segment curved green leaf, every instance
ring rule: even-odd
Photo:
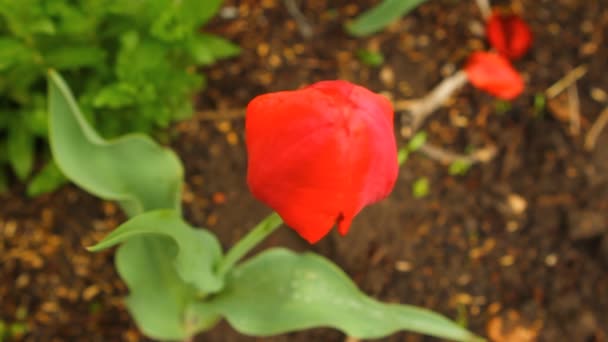
[[[196,231],[179,220],[181,190],[183,174],[182,164],[174,153],[157,145],[145,135],[129,135],[110,141],[105,140],[87,123],[79,109],[68,87],[57,73],[49,71],[49,135],[52,153],[59,169],[71,180],[84,189],[102,198],[118,201],[130,217],[155,209],[172,209],[139,216],[128,222],[118,231],[110,235],[110,244],[132,237],[118,249],[115,261],[118,271],[130,290],[126,303],[140,329],[148,336],[158,339],[183,339],[193,335],[202,326],[206,326],[218,318],[211,313],[203,316],[190,314],[190,307],[198,298],[201,289],[216,288],[220,285],[209,271],[220,253],[217,241],[205,231]],[[195,252],[203,254],[209,258],[189,258]],[[196,272],[185,271],[190,267],[197,268]],[[165,231],[171,228],[177,229],[175,233]],[[152,218],[157,221],[150,225]]]
[[[383,0],[381,3],[360,15],[352,22],[346,26],[347,31],[352,35],[357,36],[366,36],[379,31],[394,21],[398,20],[399,18],[418,6],[426,0]]]
[[[7,143],[7,147],[8,159],[15,173],[20,180],[25,180],[30,174],[33,166],[34,158],[34,136],[21,121],[17,124],[13,125],[8,132]]]
[[[193,285],[197,290],[206,294],[216,292],[224,285],[221,279],[215,275],[214,268],[221,258],[221,246],[214,235],[204,229],[196,229],[184,222],[176,211],[163,209],[144,213],[134,217],[113,231],[97,244],[89,248],[90,251],[99,251],[129,240],[134,237],[145,236],[152,236],[168,238],[170,242],[169,245],[173,252],[168,260],[172,260],[175,268],[182,279],[186,282]]]
[[[130,293],[125,302],[129,310],[141,331],[148,336],[160,340],[182,340],[196,333],[200,326],[204,324],[199,317],[187,314],[190,306],[197,300],[195,289],[181,280],[174,267],[173,262],[175,245],[168,240],[149,237],[140,237],[128,241],[119,248],[116,257],[116,265],[119,273],[129,288]],[[208,314],[204,319],[208,320],[213,319],[213,315]]]
[[[464,341],[481,340],[460,326],[444,317],[431,311],[407,305],[386,304],[375,300],[362,293],[343,272],[328,260],[315,254],[296,254],[284,249],[271,249],[257,256],[233,270],[226,282],[226,287],[209,302],[198,304],[197,308],[200,312],[215,313],[224,316],[234,328],[242,333],[259,336],[265,336],[316,327],[333,327],[341,330],[351,336],[361,338],[377,338],[389,335],[399,330],[407,330],[449,339]]]
[[[70,90],[58,73],[51,70],[49,74],[49,138],[53,156],[60,170],[71,180],[86,190],[104,199],[119,201],[121,205],[130,216],[152,209],[169,208],[180,210],[180,196],[183,174],[183,168],[178,158],[173,152],[158,145],[147,136],[137,134],[127,135],[111,141],[105,140],[88,124],[80,111]]]
[[[188,24],[192,27],[199,27],[211,19],[219,10],[222,4],[222,0],[207,0],[203,1],[197,0],[185,0],[177,2],[172,2],[172,5],[179,7],[176,8],[179,17],[184,23]]]
[[[29,183],[27,187],[27,195],[31,197],[37,196],[41,194],[51,192],[67,182],[67,180],[58,168],[53,160],[51,160],[45,165],[41,171],[37,173],[34,177]]]
[[[202,33],[192,37],[192,38],[188,43],[188,47],[192,56],[193,56],[198,63],[208,65],[222,59],[233,57],[239,54],[241,50],[239,46],[230,41],[218,36],[209,34]]]

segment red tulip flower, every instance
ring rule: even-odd
[[[256,97],[249,104],[246,111],[246,138],[248,157],[247,182],[254,197],[270,206],[282,217],[283,221],[311,243],[317,242],[337,224],[340,234],[346,234],[354,217],[364,207],[388,196],[395,183],[398,169],[396,145],[393,128],[393,107],[387,99],[364,88],[345,81],[323,81],[299,90],[270,93]]]
[[[518,72],[514,69],[509,60],[501,55],[490,52],[473,52],[469,58],[465,67],[465,72],[470,82],[473,86],[489,93],[492,95],[505,100],[512,100],[523,92],[524,88],[524,81]]]
[[[517,15],[504,15],[495,11],[486,23],[486,30],[488,39],[491,45],[501,54],[510,59],[517,59],[523,56],[530,48],[532,41],[532,33],[529,27],[523,19]]]

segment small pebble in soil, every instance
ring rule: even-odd
[[[607,101],[608,99],[608,94],[602,89],[595,87],[593,87],[590,92],[590,95],[592,99],[598,102],[603,103]]]
[[[239,142],[238,134],[235,132],[228,132],[230,133],[226,134],[226,139],[229,145],[234,146],[238,144]]]
[[[100,291],[99,287],[95,285],[93,285],[88,287],[83,291],[82,295],[82,299],[86,301],[89,301],[95,297]]]
[[[506,227],[506,228],[509,233],[513,233],[519,230],[520,226],[518,222],[516,221],[508,221]]]
[[[212,199],[213,203],[218,205],[225,204],[226,202],[226,197],[224,193],[220,192],[215,192],[214,194],[213,192]]]
[[[207,217],[206,222],[207,226],[215,226],[217,224],[218,220],[218,219],[217,215],[213,214],[211,214]]]
[[[395,83],[395,77],[394,72],[392,68],[387,66],[384,66],[380,71],[380,76],[379,74],[380,79],[384,85],[385,86],[389,88],[393,87]]]
[[[4,223],[4,236],[8,238],[12,238],[14,236],[17,229],[17,224],[15,221],[9,220]]]
[[[507,198],[507,202],[510,208],[514,214],[521,214],[526,210],[527,206],[527,201],[520,195],[514,193],[510,194],[509,194]]]
[[[587,56],[592,55],[596,53],[598,49],[598,44],[594,42],[588,42],[586,43],[585,43],[581,46],[579,51],[582,56]]]
[[[473,299],[471,295],[467,293],[457,293],[453,299],[453,303],[456,304],[465,305],[469,305],[472,303]]]
[[[184,188],[182,194],[182,201],[185,203],[191,203],[194,201],[195,197],[191,190],[189,188],[185,187]]]
[[[232,6],[226,6],[221,9],[219,15],[222,19],[234,19],[238,17],[239,13],[238,9],[236,7]]]
[[[271,54],[268,60],[268,63],[271,67],[276,69],[282,65],[282,61],[280,56],[276,54]]]
[[[499,312],[502,308],[502,307],[501,303],[497,302],[493,302],[488,306],[487,311],[491,314],[495,314]]]
[[[506,267],[512,266],[513,265],[515,261],[515,257],[512,255],[506,255],[502,257],[501,257],[499,261],[501,265],[501,266]]]
[[[461,275],[460,275],[457,280],[457,282],[460,286],[464,286],[468,285],[471,281],[472,280],[472,276],[470,274],[466,273]]]
[[[557,255],[552,253],[553,254],[548,254],[545,258],[545,264],[550,267],[552,267],[556,265],[558,261],[558,259]]]
[[[30,281],[30,276],[27,274],[22,274],[18,276],[15,282],[16,288],[23,288],[29,285]]]
[[[411,262],[403,260],[402,260],[395,262],[395,269],[400,272],[408,272],[412,270],[413,268],[413,266]]]
[[[228,133],[232,128],[231,122],[229,121],[221,121],[216,124],[216,127],[220,132],[224,133]]]

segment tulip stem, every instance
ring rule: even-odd
[[[250,232],[232,247],[220,262],[217,268],[217,274],[220,276],[224,276],[229,270],[233,268],[236,263],[269,235],[277,229],[283,222],[279,215],[273,212],[256,225]]]

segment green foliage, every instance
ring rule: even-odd
[[[196,229],[185,223],[176,211],[167,209],[147,212],[132,218],[110,234],[101,243],[89,249],[95,251],[104,249],[125,241],[116,254],[116,265],[119,273],[131,291],[125,302],[138,325],[146,335],[159,339],[184,339],[209,326],[221,318],[208,312],[203,315],[189,315],[189,308],[202,298],[223,288],[223,279],[216,274],[215,269],[221,257],[221,248],[215,236],[204,229]]]
[[[56,72],[49,71],[49,138],[54,158],[59,168],[76,184],[101,198],[118,201],[126,212],[131,216],[150,210],[165,208],[180,210],[181,188],[183,181],[183,168],[177,156],[170,150],[160,147],[147,136],[140,134],[132,134],[108,141],[103,139],[86,121],[68,87]]]
[[[182,165],[173,153],[159,146],[143,135],[130,135],[109,141],[102,139],[88,123],[78,107],[68,87],[57,73],[49,72],[49,104],[51,149],[58,167],[76,184],[102,198],[118,201],[131,218],[91,249],[96,251],[121,243],[115,258],[117,270],[130,291],[125,303],[140,328],[148,337],[165,340],[183,340],[212,327],[224,316],[237,329],[248,334],[263,336],[320,326],[335,327],[350,335],[364,338],[379,337],[404,329],[457,340],[473,341],[476,337],[446,318],[426,310],[405,305],[385,304],[363,295],[341,270],[324,258],[311,254],[300,255],[281,249],[270,250],[241,265],[234,265],[248,249],[235,247],[223,257],[218,240],[210,232],[190,226],[181,217],[179,201],[183,178]],[[271,215],[243,240],[254,246],[281,222],[279,215]]]
[[[384,63],[384,56],[379,52],[370,51],[370,50],[359,49],[356,53],[356,54],[360,61],[367,65],[374,67],[378,67]]]
[[[110,141],[103,140],[88,123],[79,109],[67,85],[57,73],[52,70],[49,74],[49,130],[51,149],[57,165],[71,181],[101,198],[118,201],[126,212],[134,219],[122,226],[122,231],[146,222],[146,217],[141,218],[136,216],[155,209],[167,209],[180,212],[181,188],[183,184],[183,168],[178,158],[172,151],[162,148],[144,135],[133,134]],[[119,273],[129,288],[130,294],[126,302],[129,309],[139,326],[147,335],[161,339],[183,339],[191,334],[184,321],[185,311],[189,303],[196,299],[197,290],[180,277],[173,263],[176,256],[176,243],[164,237],[136,234],[119,248],[115,262]]]
[[[168,257],[167,261],[173,260],[174,267],[182,279],[196,288],[201,293],[207,294],[216,292],[223,286],[222,281],[214,273],[214,268],[221,258],[221,246],[214,235],[203,229],[194,229],[183,221],[177,211],[164,209],[146,212],[133,218],[119,227],[107,236],[98,244],[90,248],[91,251],[98,251],[126,241],[135,236],[156,236],[168,238],[173,244],[171,250],[175,250],[173,259]]]
[[[28,185],[27,190],[28,196],[37,196],[41,194],[50,192],[54,190],[56,186],[61,185],[67,182],[67,180],[61,172],[53,160],[52,160],[47,163],[37,175],[32,179]]]
[[[410,152],[414,152],[419,150],[426,142],[428,138],[426,131],[421,131],[417,133],[416,133],[408,143],[407,146]]]
[[[424,131],[420,131],[413,136],[409,141],[408,144],[398,150],[398,155],[397,157],[399,165],[403,165],[408,159],[410,154],[419,150],[426,143],[427,139],[427,133]]]
[[[496,100],[495,103],[495,107],[496,113],[500,115],[504,114],[510,110],[511,110],[511,103],[508,101],[500,100]]]
[[[33,168],[37,141],[46,141],[48,134],[46,124],[45,74],[48,69],[58,69],[78,91],[77,98],[82,110],[102,136],[113,137],[130,132],[152,132],[176,120],[188,117],[194,112],[189,97],[205,85],[204,75],[194,71],[196,66],[207,65],[239,53],[239,48],[226,40],[209,34],[201,34],[197,31],[218,11],[222,0],[160,0],[138,1],[106,0],[0,0],[0,174],[5,174],[6,165],[10,165],[13,173],[22,181],[28,180]],[[48,191],[65,181],[64,177],[47,174],[53,170],[45,169],[46,175],[37,178],[28,193],[32,195]],[[0,175],[0,189],[3,183]]]
[[[367,36],[379,31],[408,13],[426,0],[383,0],[379,4],[355,18],[353,22],[349,23],[346,27],[347,32],[354,36]]]
[[[402,165],[408,160],[410,152],[406,145],[406,147],[399,148],[397,156],[398,163],[400,166]]]
[[[20,337],[25,334],[28,330],[26,323],[16,322],[9,326],[9,334],[12,336],[16,337]]]
[[[351,336],[359,338],[380,338],[401,330],[408,330],[440,337],[462,340],[470,340],[474,337],[466,330],[440,315],[427,310],[406,305],[386,304],[375,300],[363,294],[341,270],[327,259],[311,253],[299,254],[283,249],[277,248],[265,251],[251,260],[234,269],[228,278],[226,288],[207,302],[200,304],[199,309],[216,312],[224,316],[234,328],[245,334],[257,336],[266,336],[317,327],[331,327],[336,328]]]
[[[0,320],[0,342],[6,341],[10,341],[15,339],[20,340],[23,336],[28,331],[28,327],[26,323],[22,322],[15,322],[10,324],[3,322],[5,321]]]
[[[472,167],[472,163],[462,160],[457,160],[453,162],[450,165],[448,170],[450,175],[458,176],[459,175],[461,176],[466,174],[470,169]]]
[[[413,183],[412,188],[412,193],[413,197],[417,198],[421,198],[425,197],[429,194],[430,190],[430,183],[427,177],[422,177],[420,178],[419,178]]]
[[[129,288],[130,292],[125,302],[139,328],[148,336],[162,340],[181,340],[196,333],[189,328],[188,323],[185,319],[185,313],[189,305],[195,301],[197,294],[195,288],[185,282],[178,274],[173,264],[175,248],[168,240],[155,237],[140,236],[132,238],[118,249],[115,262],[118,272]]]
[[[545,96],[544,93],[536,93],[534,97],[533,107],[534,109],[534,116],[536,117],[540,117],[545,113],[546,109],[546,103],[547,101]]]

